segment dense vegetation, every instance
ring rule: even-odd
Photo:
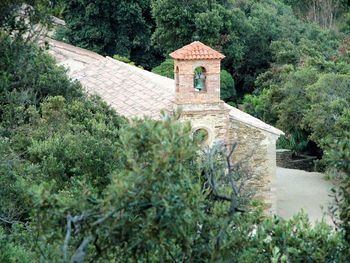
[[[167,76],[172,76],[172,69],[167,57],[170,52],[195,40],[199,40],[223,52],[226,56],[222,65],[225,72],[222,76],[229,85],[223,85],[222,99],[231,104],[244,103],[245,110],[271,124],[283,129],[288,135],[280,140],[280,147],[291,148],[296,154],[308,152],[321,158],[327,144],[340,136],[335,130],[340,130],[349,125],[346,121],[339,123],[338,119],[348,119],[346,103],[331,106],[332,114],[327,114],[329,109],[323,107],[313,108],[313,103],[319,99],[329,106],[329,100],[336,104],[338,99],[333,96],[323,96],[327,85],[342,82],[336,95],[348,93],[349,61],[349,40],[347,35],[350,31],[349,2],[342,0],[258,0],[240,1],[236,0],[180,1],[167,0],[161,1],[144,0],[132,1],[119,1],[117,5],[112,1],[101,0],[93,4],[89,1],[77,0],[71,1],[59,0],[64,9],[63,16],[67,23],[67,27],[58,31],[58,37],[72,43],[104,54],[125,56],[145,68]],[[314,122],[312,116],[324,114],[319,122]],[[326,118],[329,130],[320,131]],[[319,94],[320,98],[309,99],[315,92]],[[348,102],[349,98],[345,95],[342,99]],[[162,56],[164,61],[160,66],[154,67],[161,62]],[[230,80],[229,74],[233,77],[234,82]],[[308,86],[316,87],[309,90]],[[321,91],[315,90],[319,87]]]
[[[0,222],[0,262],[58,262],[107,261],[156,262],[160,259],[167,261],[198,261],[265,262],[271,260],[290,260],[294,262],[303,262],[306,256],[313,262],[343,262],[348,255],[343,231],[333,232],[330,226],[320,223],[311,228],[305,215],[301,214],[290,221],[265,217],[257,204],[252,203],[242,195],[235,195],[232,189],[214,187],[213,180],[227,180],[227,176],[235,176],[235,180],[240,180],[236,173],[227,174],[227,168],[221,160],[220,151],[206,155],[199,154],[196,139],[190,136],[191,128],[168,116],[162,121],[142,120],[129,123],[97,98],[82,95],[79,84],[70,82],[65,76],[63,69],[55,66],[53,60],[37,48],[1,34],[2,57],[8,59],[1,63],[2,81],[1,93],[0,176],[1,189]],[[234,204],[228,200],[233,197]],[[20,69],[23,75],[17,75]]]
[[[83,93],[79,84],[68,79],[63,68],[56,66],[54,60],[28,40],[28,35],[23,35],[28,24],[13,19],[12,12],[20,2],[5,1],[0,10],[0,145],[0,262],[248,262],[347,262],[350,257],[350,218],[349,203],[350,175],[349,136],[342,133],[349,130],[349,54],[345,38],[339,33],[324,29],[329,23],[321,24],[322,28],[308,22],[311,18],[298,5],[301,1],[289,1],[294,10],[279,1],[186,1],[186,5],[173,1],[101,1],[103,8],[81,1],[52,1],[68,20],[67,32],[61,32],[70,41],[80,41],[89,34],[73,34],[74,30],[87,30],[84,26],[88,23],[91,34],[96,33],[98,37],[84,40],[85,46],[105,54],[126,56],[147,68],[159,63],[142,56],[151,47],[157,56],[197,38],[224,51],[227,56],[221,76],[225,92],[221,95],[228,101],[236,99],[235,85],[239,99],[246,92],[255,91],[244,99],[247,109],[260,117],[285,128],[291,135],[308,137],[325,150],[325,162],[336,171],[339,187],[335,191],[337,203],[333,210],[337,226],[336,231],[323,222],[311,227],[306,216],[302,213],[289,220],[263,215],[263,205],[249,198],[248,191],[236,192],[233,183],[244,181],[249,171],[234,170],[225,162],[228,150],[223,145],[201,151],[199,138],[192,137],[190,125],[179,122],[176,117],[165,116],[162,121],[146,120],[127,121],[97,97],[89,97]],[[153,71],[169,73],[171,62],[167,61]],[[43,1],[30,1],[41,12],[48,12]],[[29,10],[34,20],[47,17]],[[124,17],[135,17],[134,24],[125,24]],[[144,37],[150,38],[153,32],[153,42],[137,42]],[[86,20],[79,20],[86,7]],[[108,24],[111,35],[103,33]],[[101,22],[102,17],[114,23]],[[341,29],[346,30],[345,17]],[[104,41],[107,35],[113,42]],[[133,34],[125,34],[130,30],[135,30]],[[144,23],[150,23],[145,31]]]

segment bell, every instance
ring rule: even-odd
[[[199,91],[202,91],[204,89],[205,85],[205,78],[204,74],[200,73],[198,74],[196,74],[195,81],[195,83],[194,88]]]

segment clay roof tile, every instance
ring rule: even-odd
[[[171,53],[170,54],[170,55],[173,59],[182,60],[205,59],[223,59],[225,56],[206,45],[198,41],[195,41],[190,44],[183,47]]]

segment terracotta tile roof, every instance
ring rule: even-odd
[[[94,52],[68,44],[48,38],[40,39],[39,45],[43,46],[47,43],[49,48],[48,53],[54,56],[59,65],[63,65],[64,67],[69,69],[70,72],[78,71],[92,63],[100,60],[104,59],[104,57]]]
[[[259,129],[264,130],[273,134],[280,136],[280,135],[284,135],[284,132],[256,118],[249,114],[229,105],[225,103],[225,106],[229,109],[230,109],[229,115],[231,120],[236,120]]]
[[[120,114],[130,118],[148,116],[155,119],[160,119],[160,110],[173,110],[175,97],[175,84],[173,80],[133,66],[113,59],[109,57],[105,58],[93,52],[79,48],[57,41],[52,40],[49,51],[58,61],[69,69],[68,74],[71,78],[79,80],[88,94],[97,94],[109,104]],[[235,120],[268,132],[278,135],[284,134],[283,132],[244,112],[227,104],[224,105],[230,110],[230,119]],[[78,67],[72,67],[78,63],[83,63]]]
[[[209,47],[198,41],[195,41],[190,44],[183,47],[171,53],[170,54],[171,57],[178,60],[191,60],[198,59],[202,60],[215,59],[223,59],[225,56],[222,54]]]
[[[106,57],[107,58],[91,64],[87,67],[77,72],[70,74],[71,78],[75,79],[81,82],[88,94],[97,94],[110,105],[120,114],[129,118],[136,117],[141,117],[148,116],[155,119],[159,119],[161,110],[172,110],[175,93],[175,85],[173,80],[122,62]]]

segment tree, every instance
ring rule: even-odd
[[[235,84],[234,80],[230,74],[225,70],[221,70],[220,75],[220,95],[221,99],[226,101],[233,100],[236,95]]]
[[[341,15],[342,11],[346,8],[346,0],[314,0],[310,1],[306,0],[285,0],[286,3],[291,5],[295,11],[297,15],[308,21],[312,21],[319,24],[322,28],[330,28],[334,27],[337,22],[337,20]]]
[[[159,66],[153,68],[152,71],[152,72],[157,74],[163,76],[173,79],[174,79],[174,60],[172,59],[166,59],[166,60],[162,62]]]
[[[153,17],[155,21],[156,27],[155,31],[152,36],[153,41],[158,48],[165,54],[167,54],[192,42],[196,37],[195,31],[196,33],[195,19],[197,14],[204,12],[209,9],[208,1],[189,1],[181,0],[176,2],[171,0],[159,1],[152,0],[151,3]]]
[[[336,205],[332,210],[335,216],[335,221],[338,227],[339,227],[344,231],[345,239],[349,249],[350,245],[350,150],[350,136],[348,132],[344,132],[342,137],[335,141],[330,144],[330,146],[325,155],[327,160],[336,170],[336,179],[339,185],[333,189]]]
[[[0,57],[3,58],[0,62],[0,70],[5,73],[0,75],[0,118],[4,127],[8,127],[15,126],[25,121],[29,117],[25,115],[25,111],[28,110],[28,106],[33,105],[38,106],[49,94],[54,95],[61,95],[68,98],[77,98],[83,96],[80,85],[69,80],[65,74],[65,69],[62,67],[57,67],[54,60],[37,47],[31,44],[28,45],[17,39],[13,39],[5,33],[0,33]]]
[[[51,24],[50,17],[50,8],[49,1],[45,0],[5,0],[0,3],[0,30],[9,34],[14,38],[18,38],[27,41],[25,42],[33,41],[37,40],[37,36],[38,37],[49,28]]]
[[[157,54],[151,47],[151,40],[152,20],[150,14],[150,7],[149,0],[145,0],[129,1],[125,0],[121,1],[99,0],[94,2],[88,1],[75,0],[73,1],[65,1],[66,8],[64,14],[64,18],[66,22],[66,28],[61,29],[58,33],[57,37],[77,46],[91,50],[101,54],[110,56],[117,55],[127,57],[131,60],[147,68],[153,67],[157,60]]]
[[[322,147],[324,144],[328,144],[343,136],[343,131],[350,130],[350,123],[349,118],[350,114],[349,110],[350,106],[350,93],[349,89],[350,85],[350,75],[347,75],[330,73],[321,75],[317,82],[307,88],[306,95],[310,102],[309,110],[305,113],[303,121],[304,125],[312,130],[310,138]]]

